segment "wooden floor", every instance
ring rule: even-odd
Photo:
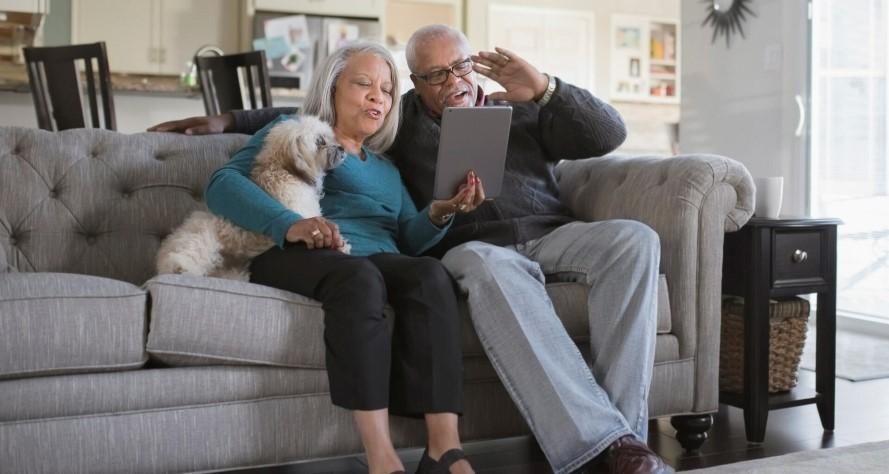
[[[653,421],[650,426],[649,445],[678,470],[694,469],[802,451],[843,446],[889,439],[889,379],[853,383],[837,378],[836,431],[823,432],[815,405],[784,409],[770,412],[765,442],[761,444],[747,444],[744,431],[742,410],[722,405],[708,439],[698,454],[689,455],[682,452],[668,419]],[[541,451],[530,436],[503,440],[467,444],[466,451],[476,471],[481,474],[543,474],[551,472]],[[237,472],[302,474],[327,472],[342,473],[366,472],[365,464],[359,456],[305,464],[301,463],[258,469],[243,470]],[[405,461],[409,472],[413,472],[421,450],[404,450],[399,453]],[[800,383],[814,387],[814,373],[801,370]]]

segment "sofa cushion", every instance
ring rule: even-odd
[[[126,282],[85,275],[54,273],[2,273],[0,277],[0,379],[42,375],[134,369],[142,366],[147,359],[144,346],[146,325],[146,292]]]
[[[160,275],[145,283],[152,301],[147,349],[152,358],[174,366],[227,364],[263,365],[315,369],[325,369],[324,320],[321,304],[314,300],[291,292],[254,284],[230,280],[179,275]],[[554,283],[547,285],[547,290],[571,338],[579,343],[588,342],[589,336],[586,295],[589,287],[578,283]],[[484,351],[470,321],[466,303],[464,299],[460,304],[462,315],[462,349],[465,357],[484,356]],[[658,334],[669,332],[669,307],[662,304],[658,314]],[[660,278],[660,291],[666,300],[665,279]],[[391,316],[391,307],[386,312]]]
[[[154,359],[173,365],[254,364],[316,369],[325,369],[325,350],[323,336],[323,313],[319,302],[294,293],[260,285],[225,279],[166,274],[150,279],[145,285],[152,301],[147,349]]]
[[[585,340],[589,338],[588,329],[588,312],[587,297],[589,286],[581,283],[571,282],[548,283],[546,288],[556,310],[574,340]],[[658,284],[657,323],[657,334],[666,334],[671,332],[671,314],[669,302],[668,291],[665,275],[659,275]]]

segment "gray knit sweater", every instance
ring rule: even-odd
[[[561,204],[554,174],[555,164],[562,159],[570,160],[604,155],[618,147],[626,137],[626,127],[617,111],[585,90],[557,80],[557,88],[549,103],[543,107],[530,103],[514,103],[504,179],[500,196],[484,203],[471,213],[457,215],[456,220],[442,241],[427,253],[438,257],[455,245],[472,240],[478,240],[500,245],[516,244],[541,237],[557,227],[573,220],[566,208]],[[424,207],[431,201],[440,131],[440,120],[429,115],[419,96],[412,90],[403,95],[401,121],[396,141],[387,153],[399,168],[403,179],[418,208]],[[253,133],[282,113],[293,113],[294,109],[279,108],[234,112],[236,133]]]

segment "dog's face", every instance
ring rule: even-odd
[[[300,161],[307,165],[317,176],[341,164],[345,156],[344,150],[338,143],[330,126],[313,116],[304,116],[300,119],[299,126],[300,130],[295,137],[295,153],[292,154],[298,168],[302,168]]]
[[[326,150],[324,165],[324,170],[327,171],[337,167],[342,163],[345,157],[345,149],[333,138],[333,142],[328,142],[329,138],[324,136],[319,136],[316,140],[315,146],[319,151],[319,153]]]

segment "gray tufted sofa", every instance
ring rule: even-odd
[[[154,276],[153,262],[160,240],[192,210],[203,207],[202,192],[210,174],[247,139],[238,135],[199,137],[148,133],[129,135],[100,130],[47,131],[0,127],[0,472],[182,472],[262,465],[356,453],[362,449],[349,414],[328,402],[320,304],[295,294],[242,282],[172,275]],[[650,403],[652,417],[692,414],[690,426],[707,428],[706,415],[717,410],[719,311],[723,234],[741,227],[752,213],[753,182],[742,165],[725,157],[696,155],[664,159],[652,157],[613,157],[561,163],[557,171],[564,200],[580,219],[630,218],[645,222],[659,233],[663,248],[656,359]],[[465,414],[460,425],[466,441],[526,434],[528,430],[486,360],[468,321],[464,322]],[[584,287],[576,283],[548,284],[548,290],[572,337],[582,346],[588,343]],[[415,420],[393,419],[393,439],[399,447],[423,445],[424,427]]]

